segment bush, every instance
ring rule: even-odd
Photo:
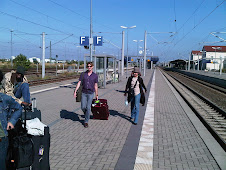
[[[17,56],[16,57],[13,61],[15,69],[16,68],[19,66],[23,66],[27,71],[30,67],[31,63],[27,58],[25,55],[21,54],[20,54]]]

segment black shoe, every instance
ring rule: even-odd
[[[137,125],[137,123],[133,122],[134,125]]]
[[[87,128],[88,128],[88,123],[84,123],[84,127]]]

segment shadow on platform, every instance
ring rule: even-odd
[[[116,91],[121,93],[125,93],[125,91],[123,90],[116,90]]]
[[[132,121],[129,116],[122,114],[114,110],[108,110],[110,111],[110,115],[114,116],[118,116],[127,120],[132,123]]]
[[[61,110],[60,113],[60,117],[66,119],[71,119],[73,121],[77,121],[83,124],[84,120],[82,120],[80,119],[78,114],[74,112],[72,112],[65,110]]]

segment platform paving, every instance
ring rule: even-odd
[[[31,87],[32,97],[37,97],[37,106],[42,112],[42,122],[50,126],[51,141],[50,156],[50,163],[51,169],[114,169],[126,140],[131,126],[134,126],[129,118],[130,116],[130,108],[124,104],[125,98],[122,91],[125,89],[126,79],[124,77],[120,83],[112,84],[107,85],[106,89],[99,89],[99,98],[107,98],[110,111],[109,120],[95,120],[91,118],[89,122],[89,128],[84,128],[82,124],[84,119],[83,113],[80,108],[80,103],[76,103],[73,97],[73,90],[75,86],[70,84],[78,80],[64,82],[51,85],[46,85]],[[148,74],[151,73],[151,70],[147,72],[146,79],[143,80],[146,85],[149,82],[150,78]],[[48,89],[48,91],[40,91],[40,90]]]
[[[177,99],[175,95],[170,88],[166,81],[158,69],[156,72],[156,76],[155,105],[155,111],[154,134],[154,152],[153,169],[212,169],[220,169],[212,155],[203,140],[200,136],[193,124],[189,118],[185,110]]]
[[[76,80],[72,80],[51,84],[31,87],[32,97],[37,97],[37,106],[42,112],[42,122],[50,127],[51,140],[50,157],[50,163],[51,169],[63,170],[90,169],[98,169],[110,170],[117,169],[121,170],[142,169],[148,169],[144,166],[135,166],[137,157],[140,139],[145,122],[149,124],[148,118],[155,118],[151,125],[155,129],[151,131],[152,138],[148,144],[152,143],[154,148],[150,151],[153,159],[148,160],[152,169],[220,169],[207,147],[193,125],[182,106],[159,71],[155,69],[155,83],[154,98],[150,96],[151,80],[153,70],[147,70],[144,82],[148,89],[146,96],[147,100],[146,105],[140,108],[140,116],[138,125],[133,125],[130,119],[130,106],[125,106],[123,92],[126,82],[125,75],[119,83],[112,84],[108,84],[105,89],[99,89],[99,98],[107,98],[110,111],[109,120],[95,120],[91,118],[89,122],[89,128],[84,128],[82,124],[84,119],[83,113],[80,108],[80,103],[75,102],[73,95]],[[150,114],[155,114],[149,116],[144,120],[146,111]]]

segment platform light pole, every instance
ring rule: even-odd
[[[128,71],[128,29],[136,28],[136,25],[130,27],[120,26],[120,27],[127,30],[127,57],[126,62],[127,60],[126,65],[126,77],[127,79]],[[122,71],[123,71],[123,70],[122,69]]]
[[[76,46],[79,50],[79,54],[77,55],[79,55],[78,59],[77,68],[77,72],[79,72],[80,60],[79,59],[81,56],[81,46]]]
[[[136,42],[137,43],[137,59],[138,59],[139,49],[138,48],[139,47],[139,42],[142,42],[143,40],[133,40],[133,42]],[[141,61],[141,59],[140,60]],[[140,69],[142,69],[140,68]],[[140,70],[140,71],[142,71]]]
[[[43,39],[42,46],[42,78],[46,77],[45,76],[45,32],[43,32],[42,35],[42,41]]]
[[[11,67],[13,67],[13,50],[12,47],[13,49],[12,42],[12,34],[13,30],[9,31],[11,32]]]
[[[92,48],[93,42],[92,31],[93,33],[92,26],[92,0],[90,0],[90,36],[89,41],[90,55],[90,59],[92,63]]]
[[[224,58],[223,60],[222,56],[220,56],[220,76],[222,73],[223,66]]]
[[[57,69],[58,59],[58,55],[56,55],[56,77],[57,75]]]

